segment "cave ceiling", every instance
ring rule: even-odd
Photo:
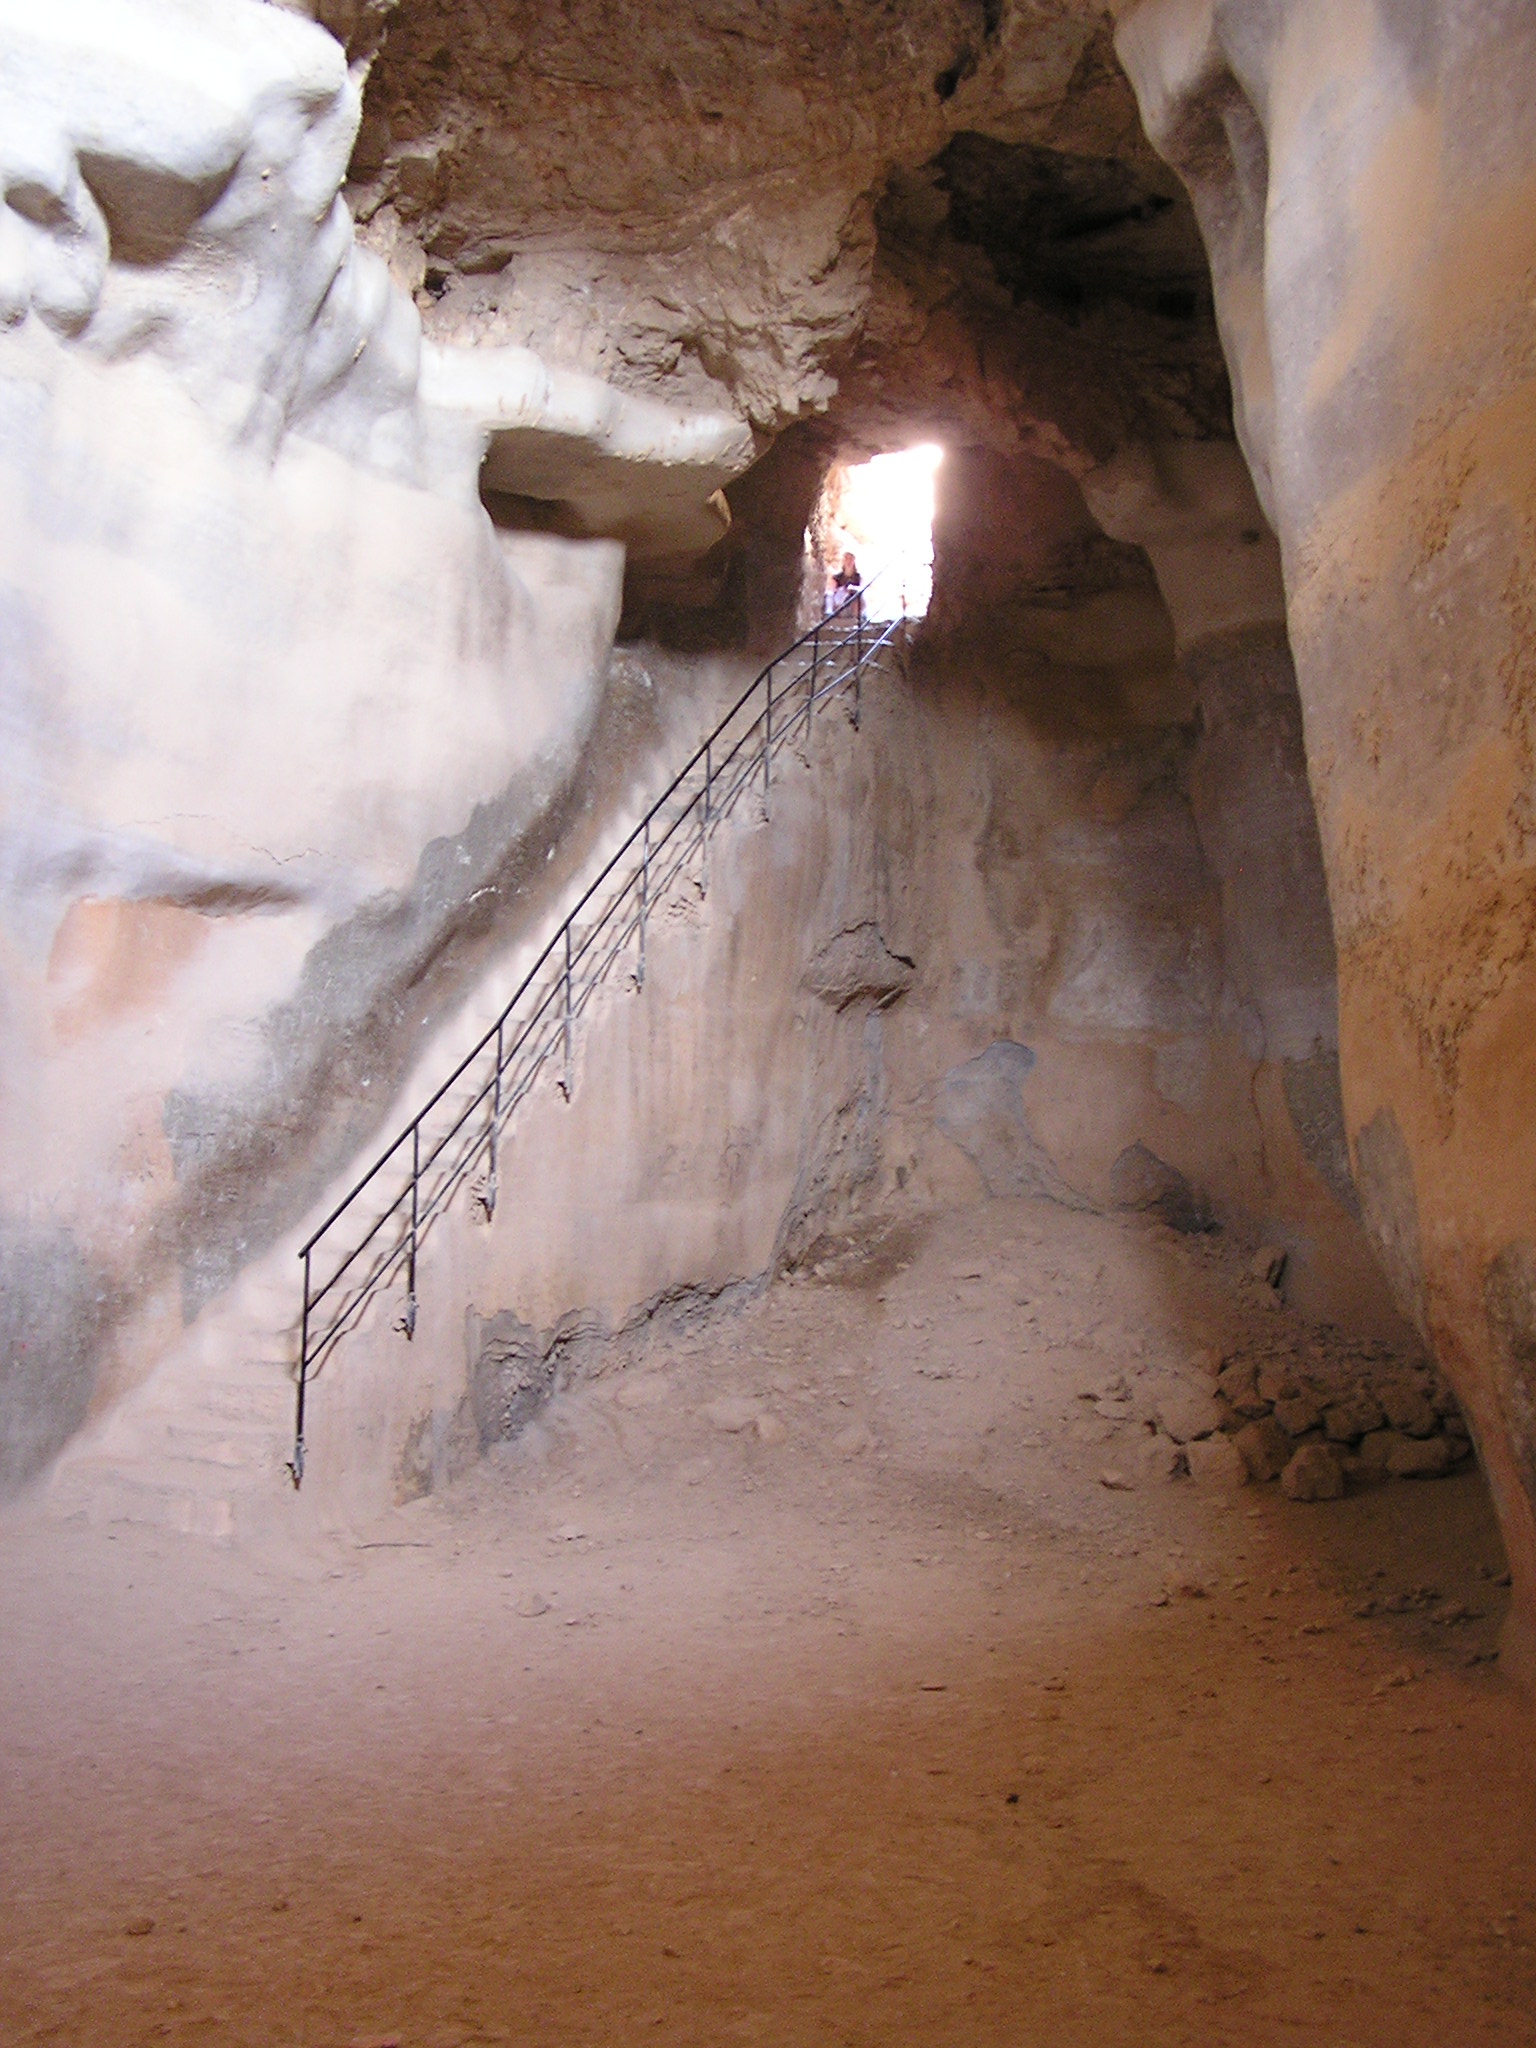
[[[348,193],[363,233],[414,295],[434,340],[523,344],[624,387],[736,410],[766,446],[796,422],[853,451],[931,432],[1089,469],[1132,435],[1227,435],[1231,413],[1199,235],[1180,186],[1147,145],[1100,6],[1089,0],[697,0],[660,9],[604,0],[322,0],[322,16],[369,68]]]

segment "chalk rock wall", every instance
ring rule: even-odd
[[[1530,1024],[1536,997],[1536,846],[1531,817],[1536,647],[1530,593],[1536,559],[1536,328],[1530,296],[1536,249],[1536,130],[1529,114],[1536,22],[1524,5],[1415,7],[1370,0],[1269,9],[1235,0],[1200,6],[1145,0],[1125,11],[1117,41],[1155,143],[1186,180],[1207,238],[1244,450],[1283,545],[1287,606],[1338,946],[1342,1073],[1351,1151],[1368,1225],[1401,1301],[1433,1343],[1472,1417],[1511,1548],[1517,1594],[1511,1661],[1536,1672],[1536,1067]]]
[[[1413,1347],[1361,1234],[1342,1140],[1328,914],[1304,774],[1294,680],[1284,659],[1276,555],[1230,443],[1150,452],[1097,480],[1101,518],[1142,532],[1148,547],[1108,536],[1070,474],[1035,457],[952,449],[940,471],[935,608],[864,688],[861,731],[838,708],[783,762],[766,815],[756,794],[714,847],[706,896],[688,881],[652,914],[643,991],[621,970],[580,1025],[570,1100],[550,1071],[514,1120],[501,1155],[493,1216],[467,1191],[429,1239],[419,1278],[420,1321],[407,1341],[398,1281],[327,1358],[311,1392],[306,1499],[361,1508],[438,1483],[497,1438],[528,1426],[549,1391],[658,1306],[756,1285],[767,1272],[876,1258],[919,1218],[993,1195],[1032,1193],[1076,1209],[1149,1213],[1183,1231],[1219,1225],[1240,1243],[1284,1246],[1290,1302],[1360,1340]],[[629,734],[639,796],[746,677],[741,662],[633,643],[615,661],[619,692],[644,711]],[[415,1099],[475,1037],[517,978],[509,959],[422,1063]]]
[[[626,723],[639,682],[609,657],[616,628],[681,718],[788,630],[802,596],[800,541],[826,464],[926,434],[952,449],[935,607],[864,854],[848,844],[794,884],[798,942],[855,946],[867,924],[914,978],[865,1033],[794,974],[799,1033],[741,975],[789,972],[794,943],[700,959],[696,1017],[646,1026],[625,1072],[659,1061],[628,1165],[654,1162],[670,1121],[698,1138],[687,1194],[634,1232],[605,1316],[665,1285],[747,1269],[872,1199],[957,1199],[996,1171],[960,1141],[981,1095],[1023,1107],[1015,1164],[1074,1200],[1141,1199],[1162,1169],[1232,1217],[1280,1223],[1316,1306],[1386,1314],[1357,1221],[1466,1399],[1509,1531],[1526,1616],[1536,1581],[1530,957],[1531,140],[1520,97],[1533,35],[1527,9],[1136,0],[1112,29],[1094,0],[743,9],[326,0],[296,13],[241,0],[64,0],[44,17],[0,0],[0,515],[6,570],[0,921],[6,960],[0,1266],[9,1312],[0,1470],[14,1484],[330,1196],[605,833],[632,810],[654,756]],[[576,1226],[544,1247],[564,1308],[512,1264],[441,1299],[549,1319],[584,1301]],[[738,1075],[695,1057],[707,1021],[738,1014],[758,1036],[773,1105],[751,1150]],[[568,1211],[626,1227],[596,1196],[597,1143],[571,1151]],[[708,1159],[749,1159],[723,1207]],[[1228,371],[1256,505],[1229,443]]]
[[[528,341],[634,389],[661,389],[736,408],[768,433],[822,406],[838,390],[842,356],[863,327],[875,241],[873,204],[893,162],[922,163],[958,129],[999,120],[1020,131],[1049,123],[1062,109],[1102,20],[1101,6],[1068,0],[1014,8],[964,0],[918,0],[895,13],[875,0],[831,10],[799,0],[743,7],[615,8],[606,0],[491,7],[472,0],[403,0],[386,14],[353,169],[352,199],[369,235],[422,291],[430,333]]]
[[[537,863],[595,717],[618,611],[624,551],[712,540],[723,519],[707,502],[751,451],[736,418],[678,412],[512,351],[423,352],[418,312],[356,241],[339,190],[359,116],[359,89],[336,42],[311,24],[249,0],[227,5],[71,0],[42,16],[12,4],[0,11],[0,629],[4,633],[0,920],[5,965],[0,1156],[0,1266],[8,1325],[0,1381],[0,1486],[22,1480],[322,1189],[370,1131],[409,1050],[525,863]],[[564,533],[497,532],[478,497],[481,466],[568,506]]]

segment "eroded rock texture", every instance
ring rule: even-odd
[[[1186,179],[1207,237],[1243,446],[1284,548],[1288,609],[1338,944],[1343,1087],[1365,1216],[1403,1304],[1420,1322],[1467,1402],[1513,1547],[1528,1631],[1536,1592],[1536,1435],[1517,1274],[1536,1230],[1536,1063],[1529,1030],[1536,979],[1536,849],[1531,816],[1536,645],[1529,592],[1536,541],[1536,330],[1530,302],[1536,247],[1536,135],[1529,104],[1536,24],[1526,6],[1180,5],[1144,0],[1122,20],[1118,41],[1154,141]]]
[[[0,521],[5,559],[5,1127],[0,1210],[9,1324],[0,1480],[23,1478],[78,1424],[123,1318],[151,1306],[140,1360],[229,1280],[356,1152],[442,989],[484,938],[488,914],[572,779],[598,709],[625,559],[659,533],[707,545],[723,521],[707,500],[751,453],[740,421],[630,396],[520,350],[423,353],[417,311],[355,240],[339,191],[358,118],[358,84],[329,35],[274,8],[72,1],[41,20],[15,6],[0,14],[0,167],[6,194],[0,241]],[[607,539],[495,531],[476,495],[482,460],[504,481],[536,466]]]
[[[546,1135],[575,1230],[548,1220],[539,1298],[476,1301],[544,1328],[577,1306],[607,1185],[689,1187],[631,1238],[611,1308],[783,1253],[910,1170],[937,1200],[962,1194],[970,1081],[1003,1058],[1031,1169],[1075,1201],[1167,1201],[1279,1237],[1316,1310],[1382,1325],[1381,1268],[1467,1399],[1529,1594],[1536,1579],[1529,1010],[1532,139],[1521,96],[1534,51],[1528,9],[1141,0],[1112,22],[1095,0],[851,0],[847,6],[319,0],[319,24],[250,0],[67,0],[43,21],[4,5],[3,478],[8,561],[4,1271],[21,1309],[6,1406],[7,1473],[33,1471],[90,1408],[331,1195],[388,1116],[413,1053],[440,1056],[587,857],[632,814],[663,754],[807,615],[806,532],[830,464],[928,436],[943,441],[933,613],[911,659],[860,850],[845,818],[754,891],[807,923],[760,945],[779,992],[744,981],[746,953],[700,956],[696,1017],[625,1027],[639,1083],[611,1083],[634,1156]],[[734,1020],[766,1050],[755,1085],[721,1051]]]

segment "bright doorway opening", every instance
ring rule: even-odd
[[[936,471],[943,459],[942,447],[928,442],[857,464],[836,463],[829,472],[810,537],[828,591],[850,553],[866,586],[865,617],[878,620],[926,614],[931,596]]]

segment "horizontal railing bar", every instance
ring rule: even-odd
[[[402,1189],[379,1214],[368,1230],[337,1267],[323,1286],[312,1287],[309,1298],[312,1305],[319,1303],[341,1279],[352,1264],[389,1220],[394,1217],[408,1197],[410,1184],[408,1178]]]
[[[339,1312],[329,1330],[309,1347],[310,1372],[358,1307],[382,1286],[391,1269],[404,1262],[408,1249],[409,1233],[403,1228],[399,1239],[381,1251],[372,1268],[357,1284],[351,1300]],[[482,1126],[418,1213],[417,1244],[424,1238],[427,1227],[444,1210],[471,1169],[476,1154],[489,1142],[490,1126]],[[559,1044],[559,1029],[553,1031],[530,1064],[526,1079],[509,1094],[502,1116],[496,1122],[500,1131],[529,1092],[537,1075]],[[349,1257],[348,1264],[402,1204],[409,1192],[409,1184]],[[469,1119],[466,1114],[446,1136],[445,1145],[462,1134]],[[340,1268],[326,1287],[311,1293],[311,1307],[322,1298],[340,1276]]]
[[[686,763],[599,872],[564,919],[500,1015],[367,1172],[341,1200],[300,1249],[300,1258],[310,1252],[330,1227],[480,1054],[492,1041],[543,966],[554,956],[562,935],[625,856],[640,840],[646,827],[694,769],[704,760],[706,748],[722,735],[760,687],[769,686],[772,673],[793,653],[810,643],[818,628],[812,628],[761,670]],[[881,571],[842,602],[827,618],[835,618],[863,600],[864,592],[880,579]]]
[[[589,885],[494,1023],[309,1242],[312,1247],[400,1151],[406,1139],[418,1135],[414,1242],[418,1245],[523,1101],[562,1042],[563,1022],[546,1031],[541,1043],[531,1043],[564,987],[564,967],[555,973],[514,1039],[420,1162],[419,1135],[422,1124],[505,1028],[513,1012],[554,958],[563,938],[644,833],[678,794],[731,722],[787,658],[782,656],[762,672]],[[832,668],[839,646],[847,657],[851,638],[822,653],[818,671],[829,679],[818,684],[814,662],[780,685],[776,701],[810,682],[786,720],[772,734],[762,734],[768,706],[747,725],[709,773],[711,801],[703,836],[682,835],[706,800],[703,786],[691,793],[650,843],[648,871],[651,905],[660,903],[698,855],[707,835],[733,811],[742,792],[753,784],[765,743],[776,756],[809,721],[813,707],[843,692],[875,653],[892,641],[900,621],[890,621],[839,668]],[[306,1293],[311,1311],[336,1288],[389,1222],[400,1223],[400,1235],[381,1249],[322,1335],[306,1343],[303,1370],[312,1375],[352,1322],[410,1254],[413,1232],[400,1221],[400,1212],[412,1192],[409,1177],[323,1284]],[[572,1001],[573,1014],[583,1013],[640,927],[638,866],[613,888],[572,951],[572,963],[588,968]],[[479,1112],[500,1081],[500,1109],[482,1122]],[[679,850],[670,863],[656,861],[676,839]],[[421,1203],[422,1182],[435,1175],[436,1182]],[[739,775],[727,772],[740,760]]]
[[[392,1269],[402,1261],[405,1255],[408,1239],[403,1233],[401,1239],[384,1250],[364,1281],[360,1283],[345,1306],[340,1310],[325,1336],[313,1346],[310,1356],[311,1370],[317,1357],[342,1331],[349,1317],[380,1290]]]

